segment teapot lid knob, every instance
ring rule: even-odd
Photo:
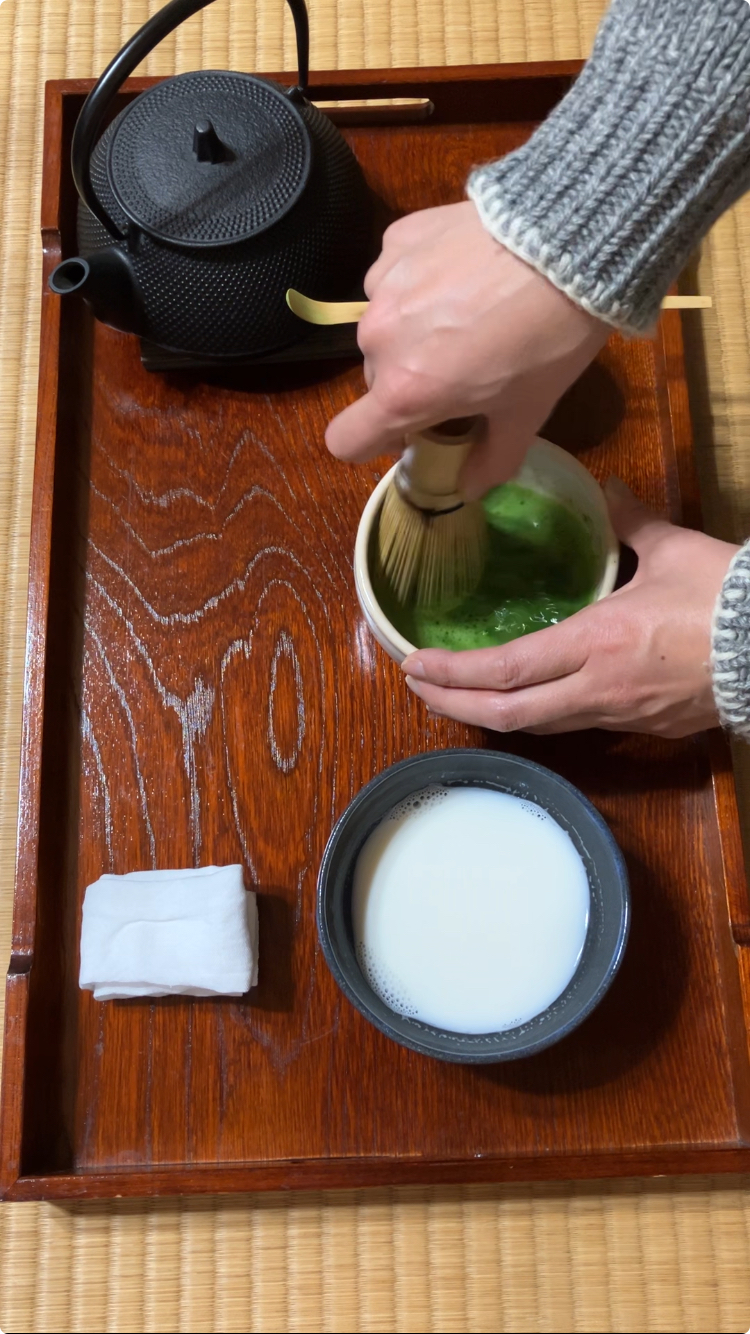
[[[228,152],[227,148],[218,135],[210,119],[202,118],[195,123],[193,134],[193,152],[199,162],[218,163],[226,160]]]

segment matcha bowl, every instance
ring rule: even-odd
[[[571,454],[550,442],[537,438],[528,451],[522,467],[512,480],[518,486],[558,502],[579,520],[590,540],[592,556],[591,602],[600,599],[614,591],[619,563],[619,544],[612,528],[603,491],[589,471]],[[397,465],[393,466],[375,487],[362,514],[356,539],[354,565],[356,589],[361,608],[371,632],[384,650],[399,663],[418,646],[394,624],[377,589],[377,581],[373,574],[373,552],[380,510]]]

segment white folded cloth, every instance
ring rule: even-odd
[[[92,991],[96,1000],[177,994],[197,996],[242,995],[258,982],[258,920],[256,894],[245,890],[241,865],[180,870],[138,871],[123,875],[104,874],[86,889],[83,906],[79,986]]]

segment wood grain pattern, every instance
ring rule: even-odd
[[[741,980],[737,956],[750,927],[727,750],[719,736],[671,743],[593,733],[558,738],[494,737],[428,716],[371,639],[357,608],[350,565],[358,516],[382,467],[344,469],[322,445],[326,420],[362,390],[358,365],[268,368],[205,379],[143,371],[136,341],[95,324],[76,301],[61,304],[45,290],[15,932],[8,995],[2,1119],[2,1182],[10,1198],[50,1197],[728,1169],[750,1167],[747,963]],[[527,1062],[484,1070],[444,1066],[400,1049],[369,1026],[340,996],[319,954],[314,923],[315,878],[330,828],[354,793],[385,765],[422,749],[476,743],[530,755],[576,782],[600,808],[625,852],[633,882],[633,931],[622,971],[600,1009],[569,1040]],[[85,885],[104,871],[241,861],[260,898],[262,984],[242,1002],[180,1001],[99,1003],[77,989],[79,907]],[[428,96],[436,110],[426,122],[352,124],[345,132],[388,211],[396,213],[460,198],[468,166],[520,143],[564,90],[575,66],[556,66],[316,76],[320,99]],[[599,479],[616,471],[647,501],[678,519],[699,523],[678,314],[671,313],[654,343],[613,341],[556,412],[545,433],[577,453]],[[88,83],[48,86],[43,224],[46,276],[60,255],[75,254],[73,190],[65,169],[72,126]]]

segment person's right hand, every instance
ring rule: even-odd
[[[466,464],[461,483],[468,498],[478,497],[516,472],[531,441],[565,390],[575,381],[608,339],[609,327],[580,308],[531,267],[513,255],[487,232],[472,201],[417,212],[396,222],[385,233],[381,255],[368,274],[364,288],[371,303],[359,323],[358,340],[364,355],[368,392],[331,422],[326,437],[329,449],[339,458],[358,461],[401,449],[404,435],[447,419],[483,415],[488,428]]]

